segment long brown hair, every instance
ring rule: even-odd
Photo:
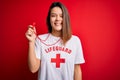
[[[61,34],[62,32],[61,37],[61,38],[63,41],[64,46],[66,42],[71,38],[72,34],[71,30],[70,19],[67,8],[61,3],[59,2],[53,2],[50,7],[49,10],[47,18],[47,20],[48,32],[51,33],[52,31],[52,27],[50,21],[50,17],[51,9],[55,7],[60,7],[62,9],[63,15],[63,22],[62,27],[63,25],[62,29]]]

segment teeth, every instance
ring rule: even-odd
[[[60,24],[59,23],[55,23],[55,25],[59,26]]]

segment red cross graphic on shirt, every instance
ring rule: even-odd
[[[54,63],[56,63],[56,68],[60,68],[60,63],[65,63],[65,59],[64,58],[60,58],[60,54],[56,54],[56,58],[51,58],[51,62]]]

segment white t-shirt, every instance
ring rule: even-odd
[[[73,35],[72,35],[71,39],[67,42],[65,46],[64,46],[60,43],[62,42],[60,37],[56,37],[49,33],[40,35],[36,38],[35,49],[36,57],[41,60],[41,62],[38,74],[38,80],[73,80],[74,76],[74,65],[77,64],[81,64],[85,62],[82,50],[82,48],[80,40],[77,36]]]

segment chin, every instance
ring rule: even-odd
[[[54,30],[58,32],[62,30],[63,29],[56,29]]]
[[[57,31],[61,31],[63,29],[60,27],[56,27],[55,30]]]

